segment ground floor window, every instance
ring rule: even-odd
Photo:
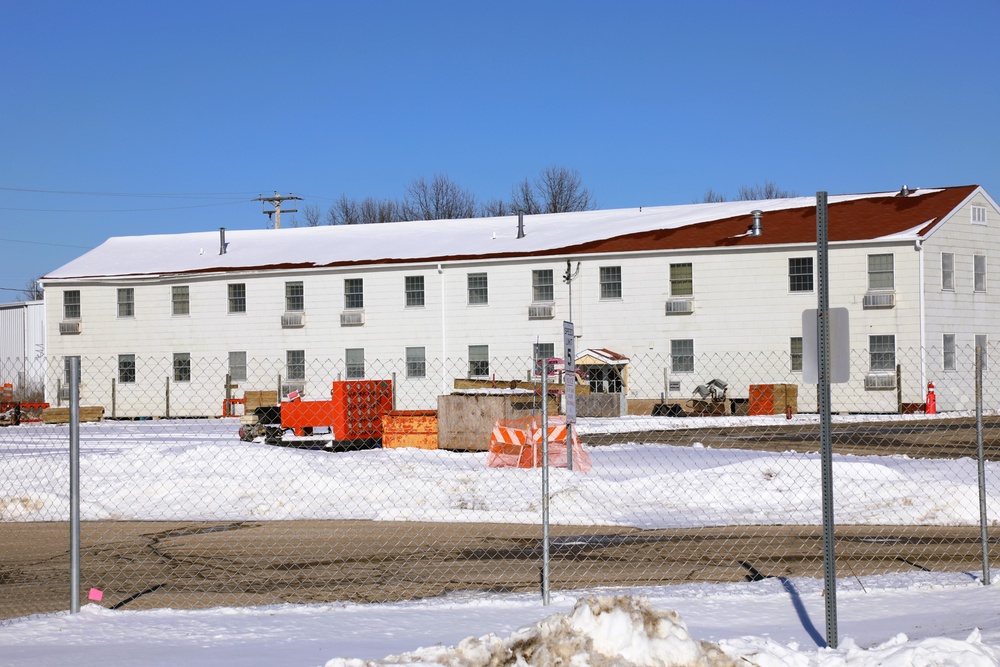
[[[676,340],[671,340],[671,368],[674,373],[693,373],[695,369],[694,350],[694,344],[693,339],[680,339]]]
[[[345,374],[347,379],[365,379],[365,360],[363,348],[350,348],[345,350]]]
[[[189,382],[192,376],[191,359],[189,353],[175,353],[173,356],[173,377],[175,382]]]
[[[118,382],[124,384],[136,382],[136,366],[135,355],[131,354],[118,355]]]
[[[869,339],[870,371],[873,373],[894,373],[896,365],[895,352],[895,335],[871,335]]]
[[[426,377],[426,356],[424,347],[409,347],[405,349],[406,365],[406,373],[408,378],[421,378]]]
[[[469,377],[488,377],[490,372],[489,355],[489,349],[488,345],[470,345],[468,348],[469,355],[468,366],[468,371]]]

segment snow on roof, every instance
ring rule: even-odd
[[[524,216],[525,237],[517,238],[517,217],[402,222],[385,224],[291,228],[276,230],[225,230],[226,253],[220,253],[220,231],[110,238],[101,245],[45,276],[46,280],[317,267],[408,262],[432,262],[474,258],[532,256],[571,252],[578,254],[675,248],[702,248],[735,245],[768,245],[815,241],[815,225],[803,225],[803,220],[814,219],[815,197],[762,200],[592,211]],[[832,241],[883,238],[887,235],[916,234],[948,213],[976,189],[974,185],[951,188],[912,191],[908,198],[892,192],[829,196]],[[764,236],[752,237],[746,233],[753,209],[764,211]],[[835,232],[838,227],[846,231],[840,239]]]

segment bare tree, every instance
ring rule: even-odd
[[[521,212],[528,214],[535,214],[543,212],[534,188],[529,180],[526,178],[512,188],[510,203],[510,207],[514,213]]]
[[[596,204],[589,190],[583,186],[581,177],[577,171],[562,167],[552,166],[543,170],[535,182],[536,187],[543,212],[553,213],[592,210]]]
[[[326,216],[326,223],[329,225],[338,225],[361,224],[359,206],[356,200],[347,198],[346,194],[342,196],[334,202],[327,211]]]
[[[406,220],[427,220],[473,218],[476,214],[476,199],[474,194],[463,188],[443,174],[436,174],[430,182],[422,177],[414,180],[406,189],[406,193],[403,203],[403,212]]]
[[[314,227],[319,226],[321,218],[321,212],[319,207],[314,205],[308,205],[303,208],[303,216],[308,227]]]
[[[479,213],[481,217],[502,217],[516,213],[511,203],[498,198],[494,198],[486,201],[481,204],[479,208]]]
[[[710,187],[705,192],[700,202],[703,203],[719,203],[728,201],[728,197],[723,193],[716,192]]]
[[[740,186],[737,195],[737,200],[746,201],[764,200],[771,199],[788,198],[797,196],[794,192],[788,191],[781,188],[773,181],[767,180],[762,184],[756,183],[752,186]]]
[[[39,276],[26,282],[23,288],[16,298],[19,301],[29,301],[42,300],[44,295],[44,290],[40,283],[41,276]]]

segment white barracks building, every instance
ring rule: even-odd
[[[233,230],[113,238],[43,278],[48,366],[47,399],[55,404],[65,389],[64,360],[81,357],[83,404],[117,406],[116,416],[163,414],[163,395],[170,392],[170,415],[219,415],[226,373],[243,389],[274,389],[278,380],[312,398],[329,397],[331,379],[397,377],[397,408],[434,408],[437,395],[451,391],[455,377],[524,378],[534,356],[562,356],[564,319],[575,322],[577,351],[594,350],[632,363],[625,392],[630,402],[690,397],[694,387],[715,376],[728,380],[732,397],[746,396],[750,383],[774,381],[800,383],[800,405],[813,389],[801,386],[801,312],[817,305],[815,196],[750,202],[731,202],[525,216],[521,228],[517,217],[243,231]],[[938,409],[971,408],[971,372],[965,351],[1000,336],[1000,285],[992,282],[989,268],[1000,260],[1000,209],[980,186],[964,186],[829,196],[830,305],[850,310],[852,382],[834,387],[835,410],[895,411],[898,400],[922,403],[928,380],[938,385]],[[753,210],[762,211],[762,234],[750,235]],[[896,363],[907,367],[897,397]],[[706,359],[727,360],[708,369]]]

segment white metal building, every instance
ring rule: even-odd
[[[801,311],[816,307],[815,197],[526,216],[520,228],[517,217],[247,231],[217,230],[211,232],[114,238],[44,277],[49,366],[59,368],[68,356],[83,357],[83,401],[108,406],[113,382],[121,405],[125,394],[158,395],[171,381],[177,392],[173,414],[218,414],[219,374],[197,391],[199,368],[227,369],[245,388],[273,388],[276,374],[311,396],[327,395],[334,367],[346,377],[382,376],[391,365],[412,389],[402,407],[433,407],[433,396],[450,391],[455,376],[486,377],[509,370],[503,360],[562,353],[562,321],[573,318],[580,348],[607,349],[627,357],[663,358],[665,376],[630,374],[629,399],[654,399],[666,391],[687,395],[707,377],[694,360],[708,354],[744,354],[749,362],[727,378],[739,387],[768,379],[749,366],[754,355],[784,355],[793,374],[801,367]],[[990,284],[989,264],[1000,260],[1000,208],[978,185],[829,196],[831,305],[850,309],[852,348],[861,352],[865,364],[849,387],[837,386],[846,409],[895,409],[897,352],[914,351],[920,359],[900,390],[904,401],[922,402],[927,380],[937,381],[939,407],[968,407],[972,390],[955,374],[964,348],[1000,337],[1000,287]],[[763,211],[761,236],[749,234],[754,209]],[[48,392],[59,391],[59,378],[50,376]],[[570,285],[562,278],[580,268]]]
[[[28,402],[41,397],[44,388],[46,363],[45,352],[45,310],[43,301],[31,301],[0,304],[0,384],[12,384],[17,399]]]

